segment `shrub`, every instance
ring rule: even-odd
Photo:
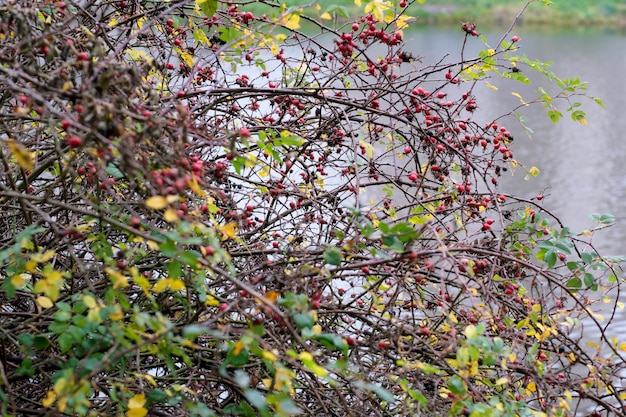
[[[516,165],[512,135],[499,114],[487,125],[476,123],[474,86],[493,76],[528,83],[525,73],[536,69],[562,90],[551,96],[543,91],[527,104],[545,105],[554,121],[563,116],[556,104],[566,101],[573,119],[584,122],[584,114],[572,100],[586,91],[578,79],[560,79],[544,65],[517,53],[518,38],[504,39],[475,57],[446,58],[428,67],[404,48],[403,31],[410,20],[396,3],[365,1],[363,18],[341,20],[341,6],[313,15],[265,1],[266,15],[254,14],[235,2],[177,0],[146,2],[14,2],[0,6],[2,179],[0,183],[2,304],[2,413],[17,415],[285,415],[350,416],[379,415],[573,415],[585,407],[624,416],[616,382],[625,346],[603,333],[613,316],[605,320],[591,309],[597,300],[608,300],[620,283],[614,266],[621,260],[597,255],[587,235],[573,233],[541,207],[541,202],[499,192],[498,179],[505,168]],[[481,42],[478,28],[466,23],[459,32],[459,43]],[[580,341],[591,332],[600,335],[592,350]],[[613,222],[611,215],[595,215],[599,229]]]

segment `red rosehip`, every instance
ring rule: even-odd
[[[417,172],[416,171],[412,171],[409,175],[408,177],[411,181],[415,182],[417,181],[419,177]]]
[[[515,43],[519,41],[521,39],[517,36],[513,36],[511,39],[512,42]]]
[[[82,143],[82,139],[79,137],[75,136],[71,136],[66,139],[66,144],[71,148],[78,148]]]
[[[89,59],[90,58],[88,53],[86,52],[80,52],[79,54],[78,52],[77,59],[79,61],[88,61]]]

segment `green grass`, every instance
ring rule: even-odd
[[[520,24],[558,26],[562,27],[575,26],[600,26],[626,29],[626,2],[622,0],[552,0],[552,4],[547,6],[538,1],[530,5],[521,20]],[[463,21],[473,21],[481,25],[509,25],[527,1],[525,0],[426,0],[423,5],[415,1],[409,8],[408,14],[419,17],[418,23],[425,24],[457,24]],[[319,0],[314,3],[319,6],[321,12],[335,7],[339,4],[349,10],[351,15],[357,15],[358,9],[352,1]],[[290,6],[311,4],[311,0],[282,0]],[[367,4],[367,0],[362,0],[363,4]],[[318,13],[313,8],[309,11]]]

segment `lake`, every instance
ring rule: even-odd
[[[524,53],[531,59],[553,62],[552,71],[561,78],[577,77],[588,82],[588,94],[601,98],[605,104],[605,109],[585,98],[576,98],[572,101],[582,101],[588,123],[583,125],[570,119],[565,110],[568,106],[567,102],[556,103],[565,116],[557,125],[551,122],[542,105],[525,107],[519,111],[526,119],[525,124],[534,131],[532,138],[528,137],[515,117],[507,117],[499,124],[505,124],[516,138],[513,147],[515,159],[527,168],[536,166],[541,170],[538,177],[525,181],[525,169],[520,168],[512,175],[505,175],[501,180],[501,191],[529,198],[544,194],[543,206],[552,212],[574,231],[592,228],[593,224],[587,219],[590,213],[609,213],[616,216],[617,224],[596,234],[593,241],[601,254],[626,254],[626,96],[626,85],[622,74],[626,65],[626,35],[599,30],[563,31],[520,27],[510,34],[520,36],[520,53]],[[521,101],[509,93],[517,92],[528,102],[537,96],[537,87],[542,86],[549,92],[556,92],[556,88],[549,88],[549,81],[530,70],[519,67],[533,81],[530,86],[496,79],[490,80],[499,90],[484,88],[477,90],[479,108],[476,113],[477,119],[487,122],[502,114],[503,110],[514,108]],[[405,33],[411,52],[433,60],[450,53],[450,63],[459,57],[462,35],[460,28],[438,28],[426,27]],[[466,57],[484,48],[479,39],[469,38]],[[483,32],[489,43],[495,45],[506,29]]]

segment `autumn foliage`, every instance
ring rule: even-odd
[[[528,83],[527,73],[538,71],[558,92],[521,98],[520,107],[542,104],[555,122],[568,112],[575,121],[586,122],[576,99],[585,95],[585,84],[576,79],[560,79],[545,65],[517,51],[522,41],[508,30],[497,44],[488,46],[473,23],[459,25],[459,45],[485,45],[478,57],[464,52],[427,64],[404,43],[410,18],[403,13],[408,2],[354,1],[361,11],[351,18],[344,7],[297,9],[264,0],[251,5],[212,0],[37,2],[14,0],[0,6],[0,272],[1,286],[0,405],[3,415],[250,416],[409,416],[422,415],[523,416],[626,415],[617,383],[626,345],[604,333],[613,316],[597,314],[596,302],[617,309],[614,297],[620,286],[616,259],[599,256],[590,243],[594,230],[580,234],[565,227],[535,200],[499,191],[498,180],[508,170],[537,175],[514,159],[518,127],[509,108],[479,124],[477,86],[492,78]],[[612,215],[594,215],[599,229],[613,223]]]

